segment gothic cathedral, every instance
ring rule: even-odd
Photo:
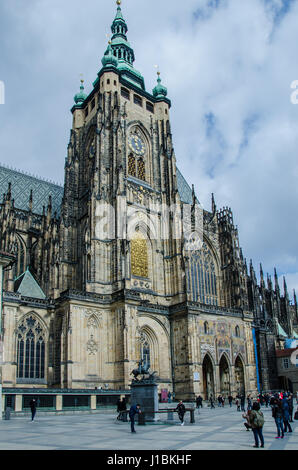
[[[173,391],[177,398],[188,400],[199,394],[206,398],[219,394],[256,393],[258,380],[265,389],[276,388],[274,354],[282,325],[288,335],[293,335],[293,325],[297,320],[297,307],[281,309],[280,304],[287,299],[277,295],[269,281],[258,286],[252,265],[248,273],[230,208],[217,210],[213,196],[211,211],[202,210],[193,188],[189,187],[176,165],[170,122],[171,102],[158,72],[157,84],[151,94],[146,90],[143,76],[134,67],[134,52],[127,39],[127,28],[119,1],[112,27],[112,36],[102,60],[102,65],[89,95],[85,95],[83,81],[72,108],[73,122],[65,163],[65,188],[1,167],[0,183],[5,193],[0,209],[1,228],[0,247],[2,251],[14,253],[17,261],[5,273],[3,304],[4,352],[3,387],[23,387],[82,389],[107,388],[115,390],[128,390],[132,372],[140,358],[157,373],[159,388]]]

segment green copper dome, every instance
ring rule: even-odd
[[[108,47],[102,59],[102,63],[103,67],[112,66],[117,67],[118,63],[118,61],[114,54],[110,42],[108,46]]]
[[[74,100],[76,104],[80,104],[80,103],[84,102],[87,97],[87,96],[84,92],[84,88],[83,84],[84,82],[85,81],[81,80],[80,92],[78,93],[74,96]]]
[[[160,73],[158,71],[158,77],[157,81],[158,83],[153,90],[153,96],[156,98],[163,98],[167,96],[167,89],[165,86],[161,85]]]

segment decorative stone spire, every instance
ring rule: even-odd
[[[153,96],[156,98],[160,98],[162,99],[166,97],[167,95],[167,89],[165,86],[161,85],[160,73],[158,70],[157,75],[158,75],[157,82],[158,83],[153,90]]]
[[[280,295],[280,290],[279,285],[277,272],[276,268],[274,268],[274,272],[275,286],[275,293],[279,295],[278,296]]]
[[[287,299],[289,299],[287,285],[285,276],[283,276],[283,281],[284,293],[284,297]]]

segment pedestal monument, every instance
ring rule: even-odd
[[[139,419],[145,418],[145,422],[156,421],[158,420],[158,393],[156,379],[157,379],[156,372],[151,373],[147,365],[143,366],[143,361],[141,360],[138,364],[138,368],[133,370],[132,373],[134,377],[130,386],[131,388],[131,404],[140,404],[143,416],[139,415]]]

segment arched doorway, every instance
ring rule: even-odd
[[[241,395],[244,394],[245,394],[245,385],[244,370],[243,363],[239,356],[236,358],[235,365],[235,378],[236,392]]]
[[[220,392],[223,396],[227,397],[229,396],[231,391],[230,388],[230,374],[229,365],[227,359],[225,355],[222,355],[219,366],[220,378]]]
[[[214,385],[214,376],[213,365],[211,360],[208,354],[204,357],[203,364],[203,383],[205,399],[209,399],[211,395],[215,398]]]

